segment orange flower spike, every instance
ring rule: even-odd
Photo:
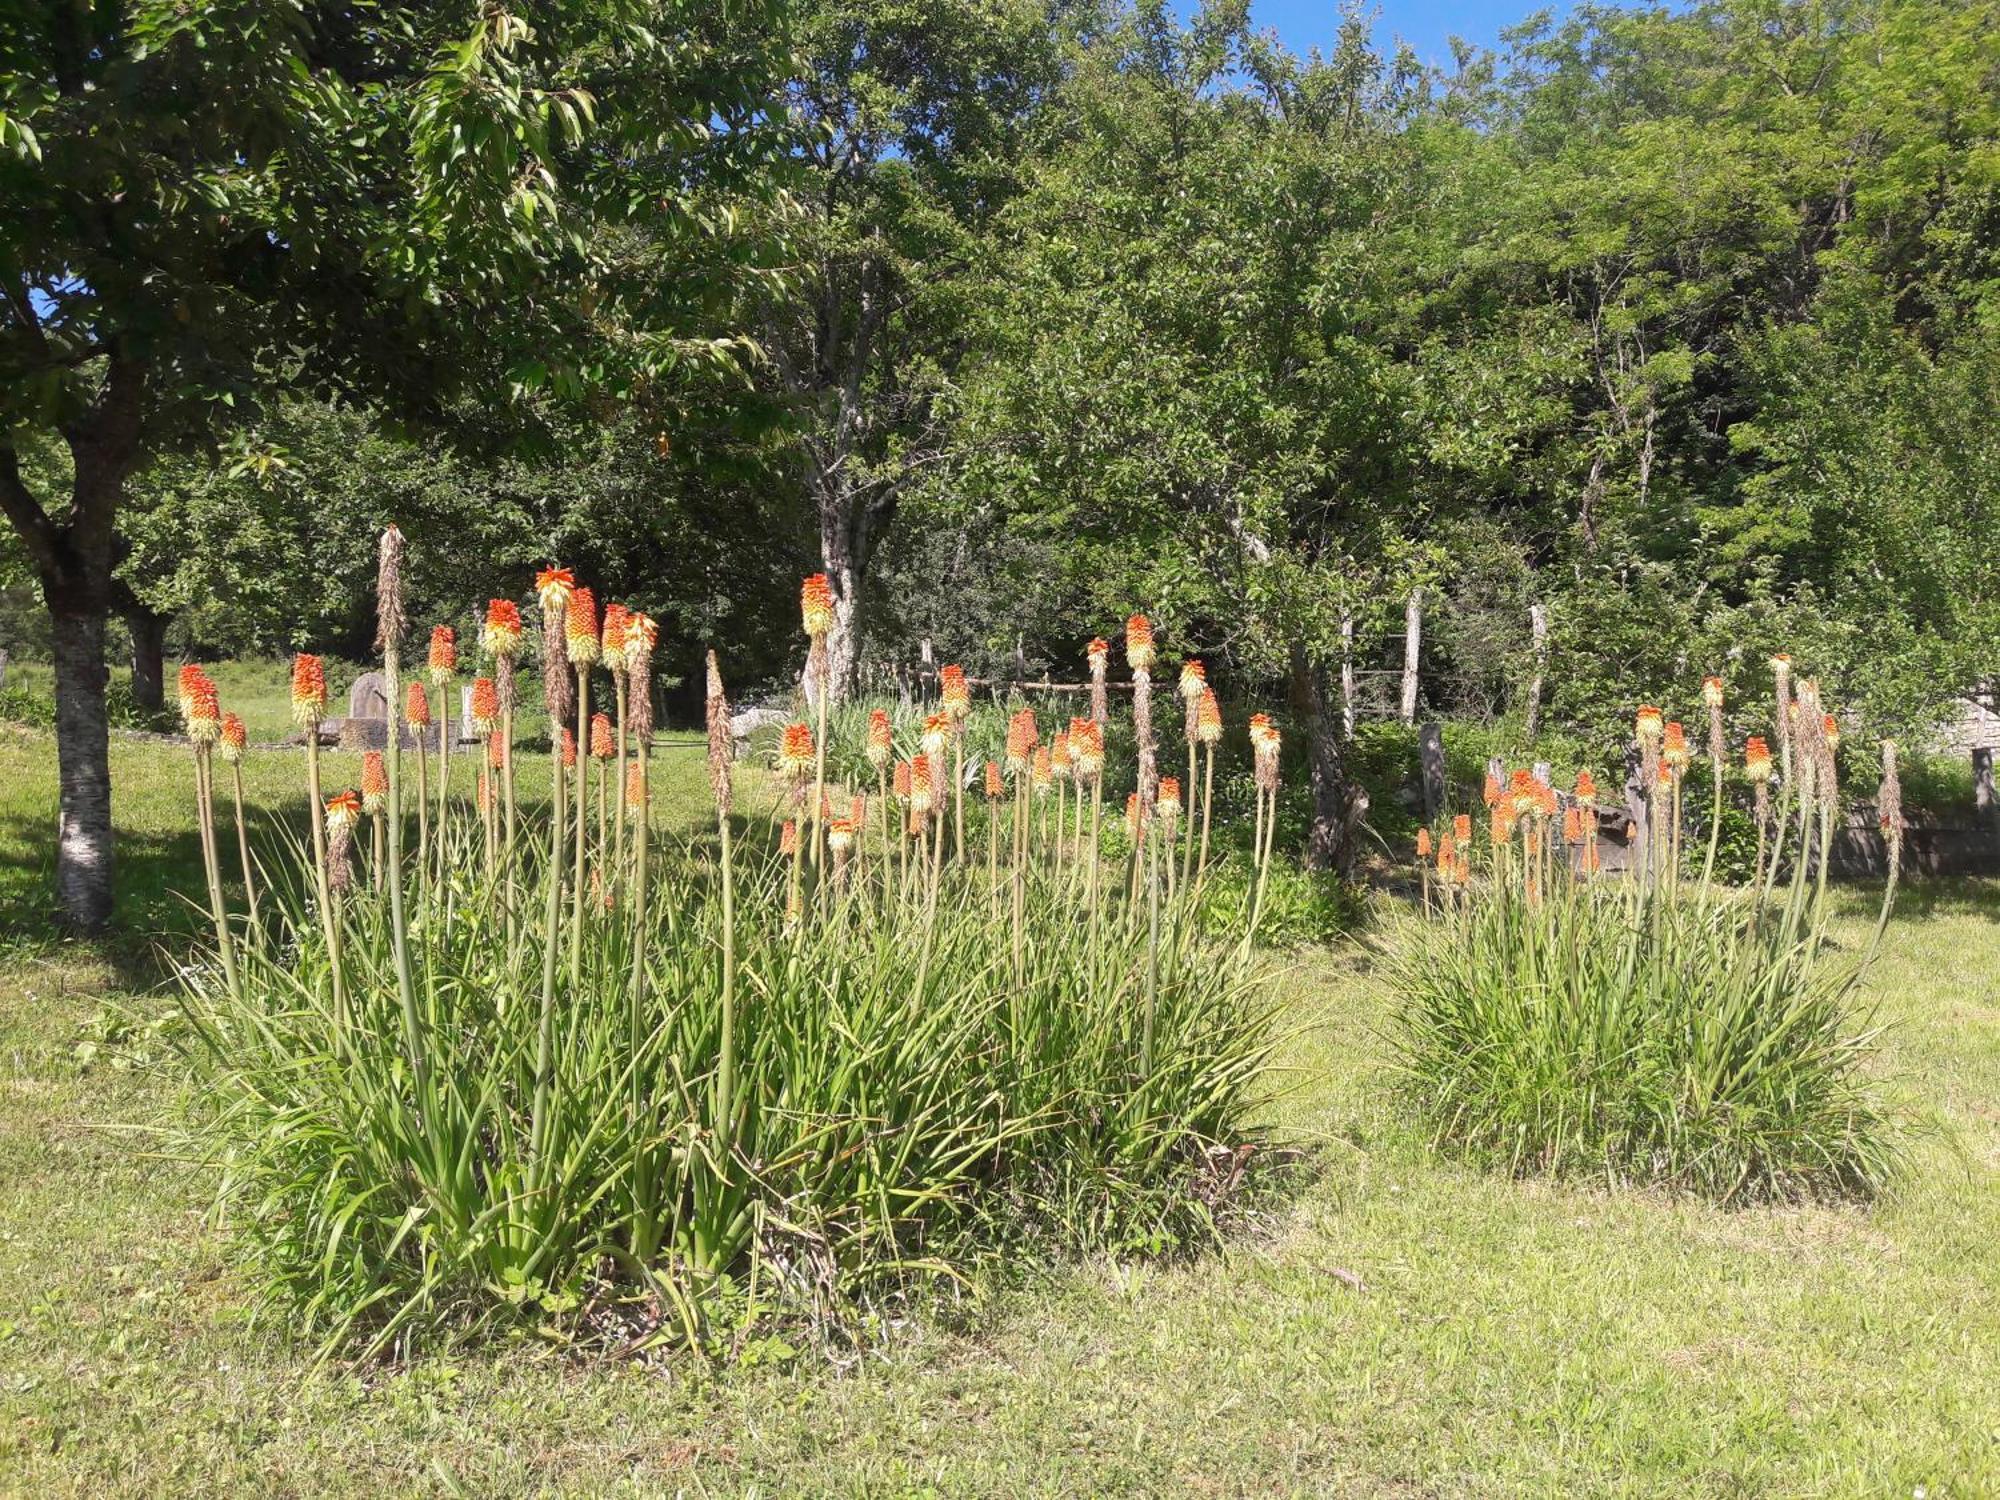
[[[1683,726],[1677,721],[1665,724],[1661,759],[1669,766],[1678,769],[1686,766],[1691,761],[1691,753]]]
[[[802,721],[795,721],[785,727],[782,734],[779,755],[780,766],[796,776],[803,776],[813,771],[816,756],[814,740],[810,726]]]
[[[607,714],[600,712],[592,714],[590,721],[590,739],[589,750],[592,758],[606,760],[614,757],[616,748],[612,722]]]
[[[1462,848],[1457,854],[1453,875],[1456,884],[1462,886],[1468,884],[1470,873],[1469,854]]]
[[[221,715],[217,691],[213,682],[198,668],[193,669],[193,677],[185,667],[182,672],[183,708],[187,731],[191,740],[197,744],[213,743],[220,735]]]
[[[560,614],[565,612],[575,587],[575,577],[569,569],[553,566],[538,571],[535,584],[537,596],[545,614]]]
[[[178,704],[184,718],[187,714],[198,686],[206,680],[206,675],[200,665],[189,663],[180,667],[178,675]]]
[[[1039,737],[1033,710],[1024,708],[1016,712],[1010,720],[1006,748],[1008,768],[1013,773],[1025,773],[1031,770],[1033,752]]]
[[[1578,772],[1575,783],[1575,798],[1581,804],[1587,807],[1594,806],[1598,796],[1598,790],[1592,773],[1586,769]]]
[[[624,671],[626,663],[626,648],[632,612],[620,603],[609,603],[604,610],[600,636],[601,646],[601,659],[606,668],[615,673]]]
[[[421,729],[428,728],[433,722],[428,692],[422,683],[413,681],[407,685],[404,716],[407,723],[414,728]]]
[[[907,801],[912,793],[912,770],[910,760],[898,761],[894,769],[892,780],[892,791],[894,796],[900,800]]]
[[[1420,828],[1417,833],[1415,847],[1418,860],[1428,859],[1432,853],[1432,838],[1429,828]]]
[[[1128,665],[1133,671],[1149,671],[1156,656],[1156,648],[1153,630],[1147,617],[1141,614],[1134,614],[1128,619],[1126,627],[1126,654]]]
[[[291,690],[293,719],[303,727],[316,726],[324,716],[327,703],[327,688],[323,664],[318,656],[301,653],[294,657]]]
[[[1452,835],[1448,834],[1443,837],[1437,852],[1437,871],[1442,878],[1451,879],[1453,872],[1453,867],[1456,856],[1455,841]],[[1420,844],[1420,856],[1429,852],[1425,844]]]
[[[1207,690],[1204,664],[1198,659],[1191,658],[1182,664],[1178,685],[1178,694],[1185,701],[1198,702]]]
[[[1496,847],[1503,846],[1511,842],[1515,824],[1515,818],[1504,800],[1495,804],[1492,808],[1489,823],[1489,842]]]
[[[577,765],[578,753],[574,731],[566,727],[561,732],[561,762],[564,768],[572,769]]]
[[[944,715],[953,723],[963,722],[970,715],[971,707],[969,688],[963,667],[949,663],[939,671],[941,704]]]
[[[486,742],[486,755],[487,765],[496,772],[504,769],[507,761],[507,746],[504,737],[497,735],[490,735]]]
[[[475,731],[484,734],[491,734],[498,726],[501,716],[501,707],[495,682],[490,678],[481,677],[474,680],[470,702],[470,711]]]
[[[989,760],[985,763],[984,776],[984,791],[989,800],[998,800],[1004,796],[1004,784],[1000,763],[995,760]]]
[[[807,576],[802,582],[800,597],[802,625],[805,633],[814,640],[821,639],[829,633],[834,623],[834,601],[828,577],[823,572]]]
[[[445,686],[455,677],[458,665],[458,655],[454,631],[451,626],[438,625],[431,630],[427,659],[428,675],[433,686]]]
[[[1202,744],[1213,745],[1221,739],[1223,727],[1219,704],[1213,689],[1204,685],[1197,708],[1197,737]]]
[[[1162,817],[1170,820],[1178,816],[1182,809],[1182,789],[1178,778],[1169,776],[1160,778],[1156,794],[1155,810]]]
[[[1058,730],[1052,743],[1051,758],[1051,773],[1056,780],[1067,780],[1072,773],[1073,763],[1069,732],[1065,730]]]
[[[570,660],[573,665],[586,667],[598,661],[601,654],[598,614],[594,592],[586,587],[578,587],[569,594],[565,616],[565,639]]]
[[[795,855],[798,849],[798,828],[796,820],[786,819],[781,828],[780,854],[786,856]]]
[[[1486,776],[1482,795],[1484,803],[1488,808],[1495,807],[1502,795],[1502,784],[1497,773],[1489,769]]]
[[[1526,769],[1518,769],[1511,774],[1508,792],[1508,802],[1512,815],[1517,818],[1532,812],[1538,804],[1536,785],[1532,772]]]
[[[625,786],[625,804],[628,809],[636,811],[644,807],[646,799],[646,789],[639,761],[634,759],[627,763]]]
[[[927,814],[933,805],[933,781],[930,757],[920,754],[910,760],[910,806],[913,814]]]
[[[363,756],[361,779],[362,806],[365,812],[372,815],[384,812],[387,806],[388,786],[386,764],[382,752],[366,751]]]
[[[482,645],[487,654],[497,659],[511,659],[518,655],[522,631],[522,622],[519,608],[513,601],[505,599],[493,599],[489,603],[482,633]]]
[[[327,800],[324,811],[326,825],[329,832],[352,830],[362,814],[362,800],[360,795],[352,790],[343,790]]]
[[[1766,740],[1759,736],[1752,736],[1747,740],[1745,752],[1745,769],[1747,778],[1753,783],[1766,784],[1772,779],[1772,756]]]
[[[1457,844],[1461,846],[1469,845],[1472,837],[1472,820],[1468,814],[1459,814],[1454,817],[1453,828],[1453,835]]]
[[[866,824],[867,799],[865,794],[855,794],[851,799],[848,817],[850,822],[858,829]]]
[[[1556,814],[1559,806],[1556,794],[1551,786],[1538,782],[1537,791],[1536,814],[1544,818],[1553,818]]]
[[[921,748],[928,756],[940,757],[949,739],[951,730],[951,720],[945,713],[926,715],[920,739]]]
[[[1034,752],[1032,766],[1032,775],[1034,787],[1038,791],[1046,791],[1053,781],[1053,758],[1051,748],[1047,745],[1039,745]]]
[[[871,711],[867,736],[866,755],[869,764],[878,771],[887,766],[893,755],[892,736],[890,721],[887,712],[879,708]]]
[[[1711,709],[1723,707],[1724,699],[1724,681],[1718,676],[1710,675],[1703,678],[1702,691],[1703,703]]]
[[[1564,811],[1562,828],[1565,842],[1571,845],[1580,845],[1583,840],[1583,823],[1580,809],[1574,805]]]
[[[221,757],[226,763],[235,764],[241,762],[247,743],[247,731],[244,722],[235,713],[223,714],[219,730],[218,743]]]
[[[1102,638],[1094,638],[1087,643],[1086,658],[1093,670],[1101,670],[1108,664],[1109,650],[1109,643]]]
[[[1822,716],[1822,728],[1829,752],[1837,751],[1841,736],[1839,726],[1835,716],[1829,713]]]
[[[1657,707],[1650,705],[1641,705],[1635,718],[1635,736],[1643,744],[1653,744],[1659,742],[1663,729],[1663,716]]]

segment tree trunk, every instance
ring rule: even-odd
[[[51,598],[56,699],[56,728],[60,793],[56,875],[59,898],[70,925],[80,932],[96,933],[108,926],[112,913],[113,847],[105,690],[107,675],[104,658],[106,610],[64,605]]]
[[[1325,668],[1309,660],[1303,646],[1292,645],[1289,660],[1289,697],[1302,722],[1307,744],[1313,812],[1305,854],[1306,867],[1315,871],[1348,870],[1352,854],[1352,831],[1366,807],[1366,796],[1346,778],[1340,743],[1339,721],[1330,704],[1330,685]]]
[[[1414,725],[1418,696],[1422,622],[1422,588],[1413,588],[1406,602],[1405,650],[1401,689],[1400,718],[1405,725]]]
[[[1356,726],[1356,681],[1354,661],[1354,619],[1351,610],[1343,610],[1340,625],[1342,648],[1341,671],[1341,709],[1343,733],[1350,740],[1354,737]]]
[[[131,637],[131,675],[133,700],[136,707],[147,712],[158,712],[164,706],[164,640],[169,620],[141,604],[134,603],[123,612]]]

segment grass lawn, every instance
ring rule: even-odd
[[[754,1366],[579,1364],[525,1342],[400,1369],[317,1367],[248,1315],[199,1173],[144,1154],[176,1087],[143,1023],[172,1007],[145,948],[56,944],[44,935],[55,755],[45,735],[0,732],[0,1494],[721,1494],[1988,1495],[2000,1485],[2000,883],[1961,883],[1910,892],[1871,984],[1891,1019],[1885,1065],[1924,1128],[1906,1187],[1877,1207],[1721,1211],[1685,1202],[1494,1180],[1436,1160],[1386,1110],[1376,1035],[1385,1007],[1363,946],[1301,956],[1282,979],[1298,1033],[1281,1054],[1296,1083],[1283,1122],[1320,1147],[1319,1170],[1257,1233],[1183,1265],[1087,1263],[998,1293],[836,1369],[817,1355]],[[136,931],[188,928],[172,891],[199,882],[184,753],[154,741],[114,744],[125,922]],[[253,754],[249,780],[262,817],[302,813],[296,753]],[[705,806],[697,754],[665,753],[668,815],[692,823]],[[1851,944],[1865,931],[1869,897],[1857,892],[1837,934]]]

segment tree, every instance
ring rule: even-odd
[[[826,645],[831,694],[843,698],[854,683],[862,599],[868,572],[911,478],[937,460],[941,435],[933,409],[940,382],[957,358],[955,295],[987,223],[1010,196],[1022,130],[1063,56],[1063,37],[1089,10],[1031,0],[826,0],[808,9],[801,38],[806,67],[791,89],[791,105],[806,136],[795,235],[802,270],[796,285],[769,311],[770,353],[799,420],[804,488],[817,521],[821,563],[832,584],[836,617]]]
[[[118,576],[127,481],[150,458],[201,444],[221,414],[248,408],[275,371],[300,388],[374,393],[409,418],[446,415],[454,393],[478,389],[497,401],[542,388],[565,400],[602,390],[668,406],[683,370],[741,360],[744,341],[703,325],[734,257],[709,248],[734,238],[730,198],[767,174],[784,135],[765,107],[783,45],[777,4],[740,3],[726,15],[700,4],[586,0],[540,8],[535,27],[497,7],[385,3],[366,7],[267,0],[231,5],[154,0],[91,8],[50,0],[19,7],[0,40],[0,505],[34,566],[53,629],[61,799],[56,880],[72,924],[94,931],[111,917],[112,840],[104,704],[106,615],[129,600]],[[19,453],[35,432],[59,435],[71,462],[66,498],[31,489]]]

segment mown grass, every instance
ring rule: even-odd
[[[406,1368],[317,1366],[249,1317],[243,1286],[204,1216],[208,1184],[146,1151],[175,1091],[143,1026],[173,1007],[140,945],[57,946],[40,937],[42,860],[53,809],[53,748],[44,736],[0,735],[0,878],[13,937],[0,964],[0,1494],[1197,1494],[1982,1495],[2000,1490],[2000,1000],[2000,884],[1964,883],[1911,889],[1868,984],[1894,1025],[1880,1061],[1898,1094],[1938,1128],[1915,1139],[1909,1179],[1877,1206],[1722,1210],[1685,1200],[1505,1180],[1437,1160],[1398,1123],[1382,1080],[1386,1005],[1363,945],[1301,957],[1287,978],[1286,1011],[1300,1029],[1280,1053],[1296,1084],[1281,1123],[1321,1144],[1313,1180],[1225,1250],[1181,1265],[1088,1263],[883,1337],[856,1365],[758,1344],[739,1365],[576,1363],[522,1339]],[[182,757],[155,744],[114,747],[130,923],[179,919],[166,891],[199,880]],[[689,822],[705,807],[696,764],[666,756],[662,791]],[[283,805],[296,773],[252,756],[253,795]],[[1834,934],[1850,946],[1866,936],[1869,896],[1845,901]]]

